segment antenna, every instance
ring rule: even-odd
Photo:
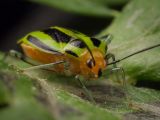
[[[84,44],[91,56],[93,61],[94,66],[95,64],[95,59],[94,58],[91,50],[88,46],[83,40],[79,39],[74,39],[70,41],[70,43],[76,41],[80,41],[84,43]]]
[[[135,55],[149,50],[160,46],[160,44],[156,44],[158,45],[154,45],[143,49],[135,52],[122,58],[108,64],[109,65],[111,65],[117,63],[126,59]]]

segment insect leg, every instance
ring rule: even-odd
[[[3,59],[6,59],[8,56],[9,55],[17,58],[29,64],[34,65],[31,67],[29,67],[21,70],[22,72],[25,71],[37,69],[40,69],[51,70],[46,68],[52,67],[59,64],[64,64],[65,70],[67,70],[69,66],[69,63],[65,61],[59,61],[52,63],[43,64],[39,63],[36,61],[35,61],[19,52],[14,50],[12,50],[7,53],[5,55]]]
[[[117,67],[116,63],[114,63],[113,65],[113,69],[112,67],[111,72],[116,73],[116,77],[118,81],[121,79],[122,79],[122,83],[124,91],[128,92],[126,91],[128,91],[127,88],[125,77],[125,73],[123,68],[121,67]],[[116,60],[114,55],[110,53],[110,54],[107,55],[106,58],[107,56],[107,61],[110,59],[112,59],[111,63],[112,62],[116,61]],[[126,97],[127,101],[131,101],[130,100],[126,94]],[[121,73],[121,77],[120,78],[118,73]],[[127,92],[127,94],[128,94],[128,93]]]
[[[5,52],[5,53],[2,59],[4,62],[6,60],[8,56],[11,56],[19,58],[21,57],[21,53],[18,53],[20,52],[13,50],[8,51],[10,52]]]
[[[125,75],[124,71],[122,67],[117,67],[117,65],[115,62],[113,65],[113,69],[112,67],[111,72],[116,72],[116,77],[118,81],[120,80],[119,75],[118,73],[121,72],[122,74],[121,79],[122,77],[123,82],[122,82],[124,86],[125,84]],[[106,60],[109,61],[109,59],[113,60],[110,62],[112,62],[116,61],[115,56],[114,54],[110,53],[109,52],[106,56]]]
[[[8,54],[11,56],[16,57],[20,59],[22,58],[22,54],[19,52],[15,50],[10,50]]]
[[[55,62],[46,64],[37,65],[23,69],[23,71],[25,71],[37,69],[45,68],[52,67],[59,64],[66,62],[64,61],[57,61],[59,62]]]
[[[116,59],[115,60],[115,55],[111,53],[109,53],[106,55],[106,59],[108,63],[111,58],[111,62],[115,61]],[[115,62],[113,65],[113,68],[117,68],[117,64]],[[116,79],[119,80],[119,77],[117,73],[116,74]]]
[[[112,67],[111,72],[117,72],[115,73],[121,72],[122,74],[121,79],[122,77],[123,82],[122,83],[124,87],[126,84],[125,77],[125,73],[123,68],[121,67],[115,67],[117,68],[113,68]]]
[[[82,87],[82,89],[83,89],[90,100],[91,102],[95,103],[95,101],[92,95],[89,90],[88,90],[83,82],[83,77],[79,75],[76,75],[75,77],[76,81],[77,79],[78,81]]]

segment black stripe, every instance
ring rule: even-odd
[[[59,52],[55,50],[46,45],[40,41],[40,40],[33,36],[30,35],[27,37],[28,41],[37,46],[38,46],[38,47],[51,52]]]
[[[73,56],[77,57],[79,56],[75,53],[69,50],[66,50],[65,52]]]
[[[51,38],[57,42],[59,42],[59,41],[55,33],[55,30],[53,29],[49,29],[51,28],[41,31],[44,32],[44,33],[49,35]]]
[[[71,45],[79,48],[86,48],[85,44],[83,44],[85,43],[77,39],[75,40],[70,42]]]
[[[57,42],[61,42],[68,43],[71,39],[71,37],[64,33],[56,29],[52,29],[50,28],[42,31],[45,32],[43,33],[50,35],[48,36],[53,37],[51,38]]]
[[[94,46],[99,47],[99,46],[101,42],[101,41],[95,38],[90,38],[92,41],[94,45]]]

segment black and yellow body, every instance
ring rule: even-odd
[[[94,79],[99,77],[104,69],[106,68],[107,64],[107,62],[105,58],[107,53],[108,42],[110,38],[100,40],[95,38],[89,37],[79,32],[72,30],[67,29],[60,27],[51,27],[45,30],[32,32],[28,34],[20,40],[18,42],[21,46],[23,50],[25,55],[30,58],[43,64],[50,63],[52,63],[60,61],[67,61],[69,64],[69,70],[72,75],[81,75],[87,78],[92,78]],[[61,72],[62,74],[65,70],[64,64],[59,64],[54,67],[53,70],[54,71],[58,73]]]

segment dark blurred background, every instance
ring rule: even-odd
[[[11,49],[16,49],[16,41],[18,40],[26,34],[31,31],[44,29],[50,26],[56,26],[54,25],[70,28],[75,29],[84,33],[91,36],[97,33],[110,24],[112,20],[112,18],[106,18],[98,17],[100,18],[94,17],[82,16],[65,12],[58,9],[35,3],[30,2],[26,0],[13,0],[15,1],[10,1],[0,2],[0,16],[1,14],[0,23],[1,30],[0,33],[0,41],[1,39],[0,47],[0,51],[7,51]],[[118,6],[117,9],[121,9],[121,6]]]

